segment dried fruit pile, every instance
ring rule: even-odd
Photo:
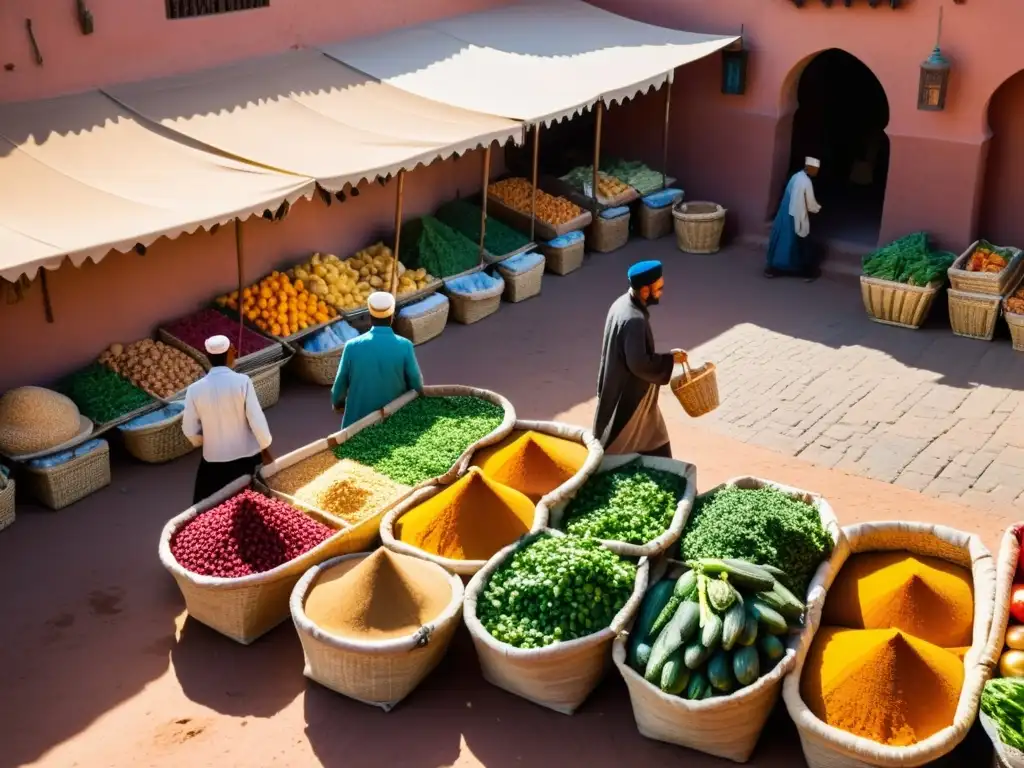
[[[527,179],[516,177],[493,182],[488,188],[488,194],[508,207],[527,215],[531,213],[533,186]],[[553,226],[570,222],[583,214],[583,209],[566,199],[553,196],[539,189],[536,193],[536,218]]]
[[[203,369],[193,358],[183,352],[160,341],[144,339],[126,346],[118,343],[114,344],[100,355],[98,362],[127,379],[133,384],[153,396],[166,399],[185,389],[203,375]]]

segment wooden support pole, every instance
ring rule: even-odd
[[[530,238],[531,242],[535,241],[536,209],[537,187],[538,181],[539,147],[541,129],[542,123],[537,123],[534,127],[534,136],[532,160],[532,183],[531,206],[531,221]]]
[[[46,322],[51,324],[54,323],[54,317],[45,268],[40,267],[39,272],[40,285]]]
[[[664,110],[663,135],[662,172],[662,189],[667,188],[667,171],[669,147],[669,129],[670,121],[672,80],[671,75],[666,79],[665,107]]]
[[[243,355],[242,346],[244,323],[244,312],[242,296],[244,289],[244,269],[243,246],[242,228],[241,219],[235,218],[235,234],[236,256],[238,279],[238,303],[239,326],[236,353],[240,358]]]
[[[403,212],[404,186],[405,170],[403,169],[398,172],[397,181],[395,215],[395,221],[394,225],[395,233],[392,272],[390,284],[390,293],[397,299],[398,277],[400,258],[400,242]]]
[[[488,191],[491,162],[491,145],[489,144],[485,149],[483,160],[482,179],[482,196],[480,229],[479,250],[480,262],[483,263],[484,259],[487,216],[487,209]]]
[[[603,100],[598,100],[595,109],[595,131],[593,155],[593,170],[592,185],[593,213],[595,220],[598,215],[599,211],[598,188],[599,190],[599,172],[604,106]]]

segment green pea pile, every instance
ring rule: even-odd
[[[686,490],[686,479],[679,475],[646,467],[635,460],[616,470],[596,474],[588,479],[566,508],[560,528],[570,534],[642,545],[658,537],[668,529],[676,509]]]
[[[371,468],[402,484],[411,486],[448,472],[467,448],[499,427],[505,416],[501,407],[485,400],[469,396],[429,397],[423,396],[414,400],[383,421],[361,431],[335,448],[334,453],[340,459],[349,459]]]
[[[492,575],[478,598],[477,615],[484,628],[497,640],[519,648],[532,649],[579,638],[607,628],[631,596],[638,566],[616,555],[591,539],[542,535],[517,551]]]
[[[95,363],[64,378],[56,387],[57,391],[69,397],[78,407],[82,414],[97,424],[105,424],[116,420],[128,413],[149,405],[154,402],[153,398],[145,392],[105,366]]]
[[[440,208],[436,213],[436,218],[475,243],[479,243],[480,233],[481,208],[463,200],[453,200]],[[503,256],[525,247],[529,242],[529,238],[488,215],[486,222],[486,230],[484,234],[484,244],[487,251],[494,256]]]

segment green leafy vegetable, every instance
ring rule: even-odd
[[[620,180],[637,190],[639,194],[646,195],[662,189],[664,177],[661,172],[655,171],[639,161],[628,161],[620,159],[609,159],[599,165],[601,171]]]
[[[116,420],[128,413],[149,405],[154,402],[153,398],[148,394],[105,366],[95,363],[68,376],[58,383],[56,390],[73,400],[82,414],[97,424],[105,424]]]
[[[464,272],[479,265],[480,257],[478,244],[471,241],[455,230],[433,217],[425,216],[403,225],[401,232],[401,248],[400,259],[409,268],[425,268],[429,274],[439,278],[444,278]]]
[[[515,552],[489,579],[477,600],[477,615],[485,629],[497,640],[519,648],[539,648],[561,641],[573,640],[607,628],[632,594],[638,566],[604,548],[592,539],[541,535]]]
[[[482,211],[480,207],[461,200],[453,200],[440,208],[435,215],[440,222],[455,230],[474,243],[479,243],[480,233],[480,224]],[[486,223],[485,248],[493,256],[503,256],[523,248],[530,243],[529,238],[488,215]]]
[[[1016,678],[994,678],[985,683],[981,698],[981,709],[996,725],[1000,740],[1008,746],[1024,752],[1024,680]]]
[[[953,253],[938,251],[930,251],[926,233],[920,232],[899,239],[864,257],[862,264],[864,274],[869,277],[917,286],[924,286],[932,282],[944,282],[948,270],[957,257]]]

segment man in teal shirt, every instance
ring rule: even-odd
[[[391,327],[395,309],[395,299],[390,293],[374,292],[367,301],[372,324],[370,330],[345,345],[338,371],[331,393],[333,407],[337,411],[344,408],[343,429],[386,405],[411,390],[423,391],[423,381],[411,341],[395,334]]]

